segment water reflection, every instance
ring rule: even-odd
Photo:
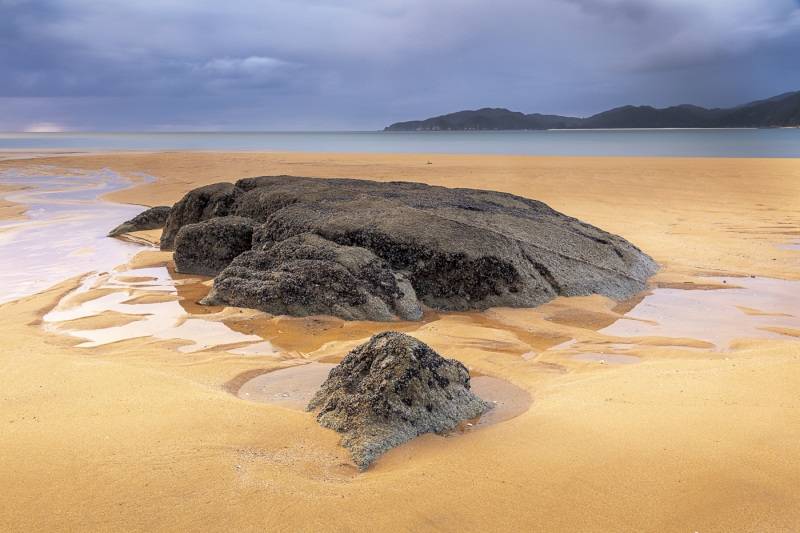
[[[786,249],[796,251],[800,251],[800,240],[796,239],[791,243],[789,244],[782,244],[776,245],[776,248],[782,249]]]
[[[43,320],[55,329],[87,341],[77,347],[93,347],[136,338],[149,337],[163,340],[178,339],[192,342],[177,349],[182,353],[188,353],[219,345],[263,341],[258,335],[249,335],[234,331],[225,324],[191,317],[178,300],[167,298],[151,303],[137,303],[146,297],[159,292],[176,297],[178,293],[175,283],[166,267],[131,270],[118,274],[93,275],[86,279],[80,288],[61,301]],[[83,329],[71,326],[71,322],[87,317],[100,316],[110,313],[140,317],[123,325],[93,329]]]
[[[99,199],[98,195],[129,187],[131,183],[112,171],[91,172],[77,171],[55,175],[48,175],[52,170],[48,167],[39,167],[38,172],[11,170],[0,172],[0,186],[28,188],[3,195],[4,199],[29,206],[25,214],[29,219],[0,222],[0,283],[4,289],[0,297],[1,303],[39,292],[61,281],[90,271],[109,270],[125,262],[142,250],[142,246],[106,237],[108,230],[143,211],[143,207],[110,203]]]
[[[678,338],[690,338],[709,342],[714,345],[717,351],[725,351],[733,339],[756,338],[782,340],[796,340],[800,333],[800,321],[798,303],[800,299],[800,282],[763,278],[712,278],[742,287],[742,289],[701,290],[656,289],[621,319],[599,331],[606,335],[624,337],[656,336]]]

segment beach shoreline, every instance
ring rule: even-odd
[[[736,340],[728,351],[711,351],[700,341],[671,345],[669,339],[631,339],[641,363],[617,366],[573,359],[573,348],[558,348],[567,338],[598,350],[613,340],[599,331],[637,303],[620,304],[604,297],[560,298],[538,308],[430,314],[423,323],[347,323],[313,317],[298,319],[215,310],[202,319],[222,322],[235,331],[270,338],[287,349],[275,356],[234,355],[225,345],[183,354],[186,340],[142,337],[81,349],[76,338],[47,327],[45,317],[82,283],[73,278],[41,293],[0,305],[6,340],[0,356],[3,390],[0,418],[6,436],[0,442],[0,530],[131,530],[466,531],[790,531],[800,526],[800,467],[791,459],[800,453],[798,344],[789,338]],[[140,205],[171,205],[190,189],[210,183],[264,175],[356,178],[499,190],[539,200],[562,212],[628,239],[663,266],[650,287],[713,289],[747,276],[800,281],[797,251],[777,247],[800,237],[800,160],[633,158],[362,154],[153,152],[0,160],[0,170],[37,165],[111,171],[138,181],[143,173],[157,179],[102,196],[105,200]],[[472,433],[445,438],[427,434],[388,452],[360,475],[334,432],[318,427],[311,414],[240,400],[230,386],[259,372],[310,361],[335,359],[373,332],[396,328],[421,339],[445,357],[460,359],[471,370],[511,382],[532,395],[532,407],[518,417]],[[138,254],[123,270],[170,267],[169,253],[151,251]],[[193,302],[204,285],[185,276],[176,287],[178,298]],[[96,322],[121,323],[118,314],[92,318]],[[157,231],[137,237],[155,243]]]

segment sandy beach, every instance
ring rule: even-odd
[[[270,339],[281,350],[266,356],[231,353],[226,345],[182,353],[187,340],[142,337],[85,348],[67,331],[100,329],[141,320],[111,312],[52,325],[43,319],[53,309],[68,309],[113,290],[94,287],[71,302],[67,297],[84,279],[70,278],[45,292],[0,305],[4,339],[0,355],[0,495],[0,531],[646,531],[740,532],[800,530],[800,391],[800,330],[784,327],[771,338],[737,337],[723,350],[697,336],[604,334],[646,295],[621,303],[603,297],[561,298],[534,309],[494,309],[461,313],[427,312],[424,322],[360,323],[328,318],[266,317],[255,312],[197,306],[210,279],[185,275],[176,286],[179,303],[191,317],[225,325],[235,332]],[[720,294],[753,277],[800,282],[800,254],[785,246],[800,237],[800,159],[635,158],[179,152],[60,155],[0,159],[0,170],[50,165],[56,169],[111,170],[139,184],[104,196],[109,201],[150,206],[172,204],[198,185],[262,175],[360,178],[499,190],[542,201],[555,209],[630,240],[662,266],[650,282],[650,288]],[[387,452],[360,475],[340,443],[340,435],[319,426],[310,414],[237,398],[238,387],[259,373],[311,361],[335,361],[372,334],[389,329],[410,333],[446,357],[460,360],[472,371],[508,381],[531,395],[531,406],[521,415],[490,427],[447,438],[429,434]],[[621,343],[638,364],[605,364],[575,358],[577,345],[586,353],[613,354]],[[171,253],[146,251],[120,270],[171,266]],[[24,205],[0,204],[2,221],[24,218]],[[742,308],[741,323],[771,312],[755,304]],[[143,303],[159,302],[157,294],[137,289],[129,293]],[[690,308],[686,320],[703,315],[703,308]],[[154,243],[158,231],[134,236]],[[143,174],[158,179],[143,184]]]

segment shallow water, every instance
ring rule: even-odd
[[[319,389],[327,378],[330,372],[336,365],[329,363],[312,362],[270,372],[249,380],[237,391],[237,396],[244,400],[277,405],[296,410],[304,410],[313,396]],[[475,375],[470,379],[471,390],[485,401],[492,403],[494,407],[488,410],[479,418],[462,422],[454,431],[465,432],[495,424],[514,418],[527,410],[531,403],[531,397],[527,392],[504,380],[482,375]]]
[[[598,332],[603,334],[623,337],[658,336],[677,338],[690,338],[709,342],[714,345],[717,351],[725,351],[733,339],[752,338],[783,340],[798,340],[797,337],[782,334],[765,328],[786,329],[800,332],[800,282],[763,278],[711,278],[744,287],[740,289],[700,290],[656,289],[621,319]]]
[[[470,381],[471,390],[485,401],[495,404],[493,408],[487,411],[476,421],[470,421],[461,424],[457,429],[463,431],[468,431],[473,427],[478,429],[509,420],[527,411],[532,402],[531,396],[524,390],[504,380],[488,376],[473,376]],[[463,427],[471,422],[474,426]]]
[[[143,211],[144,207],[111,203],[98,199],[98,195],[128,187],[132,184],[111,171],[93,172],[76,171],[72,173],[49,176],[45,167],[40,174],[21,173],[15,170],[0,172],[0,185],[24,186],[30,189],[4,194],[5,199],[30,206],[25,213],[30,219],[0,222],[0,286],[4,287],[0,297],[0,303],[40,292],[61,281],[90,271],[107,271],[126,262],[137,253],[143,250],[143,246],[106,237],[107,233],[117,225]]]
[[[240,343],[263,341],[262,337],[235,332],[222,322],[215,322],[191,317],[178,300],[155,303],[125,303],[141,292],[163,292],[176,297],[178,292],[175,282],[166,267],[159,267],[126,271],[122,273],[112,273],[106,276],[95,275],[85,280],[80,289],[70,295],[42,319],[46,323],[57,325],[58,330],[87,341],[76,346],[81,347],[93,347],[136,338],[151,337],[163,340],[176,339],[191,342],[177,349],[182,353],[188,353],[215,346]],[[83,329],[72,327],[70,321],[97,315],[110,312],[142,318],[124,325],[97,329]],[[85,291],[111,289],[116,291],[76,305],[70,305],[70,301]],[[125,281],[126,278],[150,278],[149,281]]]
[[[782,244],[776,245],[776,248],[782,249],[786,249],[796,251],[800,251],[800,240],[795,239],[792,243],[788,244]]]
[[[107,273],[89,278],[78,292],[99,289],[112,292],[71,307],[59,306],[44,318],[57,329],[82,339],[81,347],[92,347],[134,338],[179,339],[191,342],[178,350],[189,352],[222,345],[241,344],[228,350],[235,355],[275,356],[292,349],[294,357],[303,357],[301,350],[314,351],[327,341],[349,341],[363,339],[386,329],[385,325],[373,323],[347,323],[331,318],[286,319],[292,323],[284,334],[280,318],[227,323],[203,320],[198,317],[221,311],[196,304],[208,291],[207,278],[178,275],[162,267],[119,273],[112,270],[146,247],[105,236],[110,228],[142,211],[142,207],[114,204],[97,199],[97,195],[130,186],[128,182],[110,171],[90,172],[77,171],[50,176],[51,168],[41,166],[40,171],[22,173],[12,170],[0,173],[0,185],[26,186],[30,189],[5,194],[6,199],[29,205],[29,220],[0,223],[0,279],[4,288],[0,303],[40,291],[67,278],[93,271]],[[743,289],[705,290],[655,289],[621,319],[598,331],[616,337],[662,337],[692,339],[709,342],[721,352],[736,338],[799,340],[800,320],[797,304],[800,299],[800,282],[758,278],[732,278],[724,280]],[[69,321],[103,314],[112,313],[120,325],[95,329],[71,327]],[[162,291],[175,298],[148,304],[127,302],[137,294],[152,294]],[[581,345],[573,339],[549,348],[581,353]],[[391,329],[412,332],[423,324],[415,323],[393,323]],[[505,328],[482,315],[484,327]],[[525,360],[537,357],[537,349],[521,355]],[[425,316],[425,322],[438,319],[435,312]],[[586,358],[598,349],[586,346]],[[795,243],[778,245],[783,248],[800,247]]]
[[[411,334],[424,324],[396,322],[391,325],[367,322],[347,322],[327,317],[301,318],[235,315],[224,322],[202,319],[223,309],[196,305],[209,289],[202,278],[176,274],[163,266],[95,276],[87,279],[77,293],[93,290],[115,291],[76,305],[69,305],[70,296],[43,319],[54,324],[58,330],[84,340],[79,347],[92,347],[134,338],[181,339],[191,343],[177,349],[184,353],[222,345],[241,344],[229,349],[229,353],[254,357],[288,355],[302,360],[304,352],[314,351],[327,342],[344,343],[361,340],[386,329],[404,330]],[[766,278],[731,278],[724,281],[744,287],[739,289],[701,290],[656,289],[620,319],[598,333],[618,337],[666,337],[657,346],[689,350],[708,350],[691,344],[695,341],[707,341],[717,351],[725,351],[733,339],[756,338],[800,341],[800,317],[796,303],[800,298],[800,283]],[[573,339],[551,347],[548,351],[567,351],[574,360],[620,364],[633,361],[632,356],[603,352],[624,352],[635,346],[657,347],[651,343],[641,344],[619,342],[602,344],[579,342]],[[110,312],[141,319],[111,327],[92,329],[71,326],[70,321]],[[154,303],[139,303],[160,292],[175,298]],[[482,316],[482,327],[507,328]],[[537,350],[521,354],[523,360],[536,358]]]
[[[254,378],[248,381],[239,389],[237,396],[244,400],[262,403],[269,403],[296,410],[304,410],[313,395],[321,386],[327,378],[330,372],[336,365],[329,363],[312,362],[288,368],[277,370]]]

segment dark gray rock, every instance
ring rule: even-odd
[[[494,306],[527,307],[539,305],[559,296],[580,296],[597,293],[619,300],[625,299],[646,288],[645,280],[659,268],[654,261],[626,240],[557,212],[540,202],[504,193],[465,189],[450,189],[413,183],[382,183],[356,180],[265,177],[238,181],[237,186],[250,189],[246,194],[272,198],[283,195],[283,207],[270,212],[259,232],[259,241],[280,241],[301,233],[312,232],[339,244],[366,248],[388,262],[393,270],[407,274],[420,300],[431,307],[454,310],[483,309]]]
[[[192,224],[231,214],[229,211],[243,191],[230,183],[218,183],[201,187],[191,191],[172,207],[161,237],[160,246],[162,250],[174,250],[175,240],[179,230],[185,225]]]
[[[233,216],[228,216],[211,219],[207,221],[183,226],[179,231],[175,239],[175,251],[173,255],[177,272],[215,276],[228,266],[235,258],[250,249],[253,232],[256,223],[251,219]]]
[[[203,303],[253,308],[274,314],[289,314],[295,316],[326,314],[349,320],[391,321],[393,314],[407,320],[420,320],[423,315],[412,286],[404,276],[393,272],[387,263],[363,248],[341,246],[312,234],[303,234],[278,242],[255,243],[254,250],[240,255],[215,280],[214,287]]]
[[[366,343],[352,350],[339,365],[335,367],[307,407],[307,411],[319,411],[316,418],[321,425],[343,434],[342,445],[349,450],[356,465],[363,471],[381,454],[424,433],[439,433],[453,429],[460,421],[478,417],[490,406],[470,390],[469,372],[460,362],[443,358],[421,341],[402,333],[384,332],[374,336]]]
[[[253,252],[220,280],[230,279],[217,295],[228,302],[239,301],[260,309],[292,309],[291,313],[331,308],[332,303],[314,304],[314,293],[295,288],[320,276],[306,270],[308,263],[291,265],[283,279],[275,274],[294,261],[322,261],[342,267],[351,277],[337,274],[348,303],[336,316],[365,316],[352,310],[368,304],[360,295],[364,291],[381,301],[390,312],[409,318],[416,311],[400,312],[395,294],[411,295],[402,283],[410,283],[417,299],[432,307],[449,310],[485,309],[491,307],[533,307],[559,296],[582,296],[596,293],[621,301],[646,288],[646,280],[659,268],[649,256],[624,239],[556,211],[541,202],[499,192],[438,187],[415,183],[273,176],[239,180],[235,186],[225,183],[194,190],[174,206],[162,239],[162,247],[170,246],[170,231],[196,218],[230,214],[245,217],[261,224],[253,233]],[[323,238],[312,243],[307,236],[302,246],[289,239],[311,233]],[[324,300],[335,297],[337,289],[317,291]],[[337,266],[325,265],[324,272],[340,272]],[[367,316],[387,316],[376,307]],[[278,244],[288,241],[285,249]]]
[[[113,229],[108,235],[110,238],[131,232],[150,230],[163,228],[169,216],[171,208],[167,206],[158,206],[149,209],[143,212]]]

